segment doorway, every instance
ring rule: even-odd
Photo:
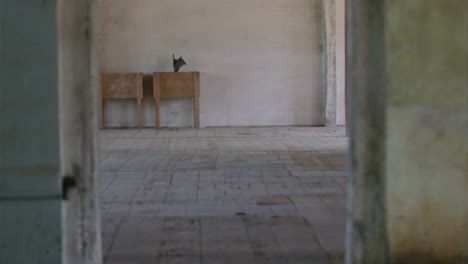
[[[123,72],[135,71],[170,70],[171,52],[183,55],[189,65],[186,69],[202,71],[202,129],[177,128],[153,129],[108,129],[100,132],[100,163],[103,252],[106,263],[301,263],[313,261],[324,263],[339,263],[343,260],[346,212],[347,156],[347,140],[345,127],[313,127],[324,124],[324,101],[321,46],[323,10],[322,1],[311,0],[298,3],[271,2],[267,8],[263,1],[224,2],[202,1],[212,3],[209,9],[195,2],[182,6],[176,1],[142,1],[135,3],[124,1],[102,1],[98,6],[98,56],[100,71]],[[130,102],[107,108],[109,127],[132,126],[135,114]],[[163,121],[163,126],[188,125],[192,123],[184,109],[191,109],[190,102],[168,102],[161,115],[178,117]],[[145,126],[152,127],[151,100],[146,100]],[[344,44],[338,41],[341,61],[344,65]],[[344,36],[344,1],[340,29]],[[123,119],[117,116],[124,111]],[[150,95],[152,87],[146,87]],[[206,34],[198,33],[205,28]]]

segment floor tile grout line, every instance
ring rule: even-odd
[[[198,217],[199,225],[199,250],[200,260],[200,264],[204,264],[203,244],[203,234],[202,230],[203,226],[202,221],[202,217]]]
[[[118,176],[118,174],[119,173],[115,172],[114,177],[113,177],[111,182],[107,185],[105,189],[100,192],[100,195],[102,195],[106,193],[106,192],[114,182]]]
[[[121,216],[121,218],[118,225],[117,226],[116,231],[115,229],[114,234],[111,242],[104,257],[104,263],[106,264],[112,250],[119,231],[121,226],[124,221],[125,216]]]
[[[200,180],[200,171],[198,171],[197,176],[196,194],[196,203],[197,205],[199,200],[199,196]]]
[[[148,176],[148,172],[145,172],[145,174],[138,186],[138,187],[132,196],[132,198],[130,200],[130,207],[129,214],[131,215],[133,211],[133,205],[136,195],[142,187],[143,186],[145,181]]]

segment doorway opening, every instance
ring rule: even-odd
[[[343,126],[324,127],[326,98],[323,69],[324,7],[321,1],[312,0],[293,3],[254,1],[228,2],[199,0],[183,6],[173,1],[97,1],[97,54],[100,73],[114,73],[145,72],[144,87],[148,99],[144,99],[144,130],[129,128],[138,124],[132,101],[106,104],[107,128],[99,132],[100,164],[99,170],[104,263],[299,263],[314,261],[326,263],[342,263],[345,232],[348,140]],[[192,124],[191,101],[166,101],[161,107],[161,125],[167,127],[159,130],[152,128],[153,114],[151,76],[153,71],[169,71],[173,52],[183,56],[188,63],[186,70],[201,71],[201,129],[177,128]],[[344,0],[331,22],[343,34],[342,39],[336,39],[336,58],[344,68]],[[343,89],[336,94],[343,102],[334,104],[340,113],[334,117],[338,124],[344,122],[344,71],[336,73]]]

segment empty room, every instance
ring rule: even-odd
[[[97,25],[96,48],[100,73],[101,107],[99,142],[100,149],[101,207],[105,263],[312,263],[339,263],[343,259],[346,212],[347,140],[345,128],[344,65],[344,0],[330,6],[318,0],[268,1],[261,0],[131,1],[120,0],[97,1],[96,21]],[[326,26],[334,28],[332,43],[327,43]]]

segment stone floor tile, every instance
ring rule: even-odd
[[[271,127],[267,128],[232,128],[137,130],[105,130],[100,133],[100,157],[102,228],[105,259],[107,264],[172,263],[238,264],[279,263],[283,264],[318,263],[334,264],[343,262],[343,247],[346,210],[346,188],[348,173],[346,169],[347,140],[343,129],[292,127]]]

